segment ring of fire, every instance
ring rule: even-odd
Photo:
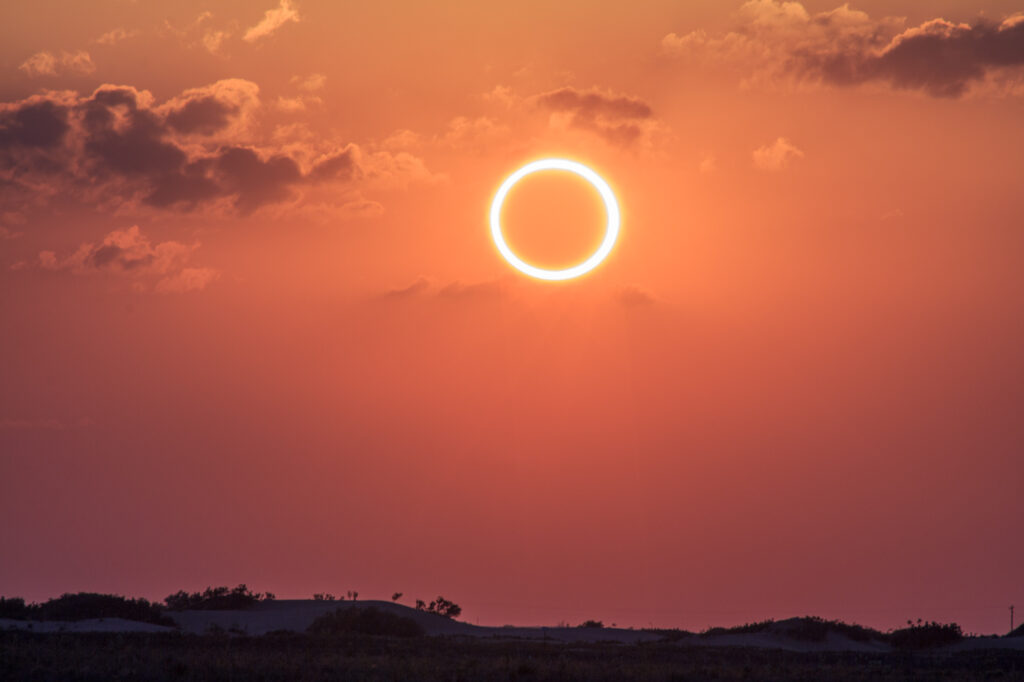
[[[551,158],[531,162],[516,171],[506,179],[495,194],[490,210],[490,224],[492,237],[499,251],[508,263],[525,274],[535,278],[553,281],[573,279],[587,273],[601,263],[611,251],[617,239],[620,225],[620,215],[617,201],[609,185],[593,170],[575,161]],[[556,270],[538,268],[520,259],[507,244],[502,233],[500,215],[505,198],[514,185],[527,175],[543,170],[560,170],[572,172],[589,182],[599,193],[604,203],[607,219],[604,238],[597,250],[581,263],[564,269]]]

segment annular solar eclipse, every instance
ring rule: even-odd
[[[580,276],[594,269],[607,257],[616,243],[620,226],[620,214],[617,201],[609,185],[595,172],[583,164],[568,159],[549,158],[528,163],[513,173],[502,183],[494,197],[490,212],[490,225],[492,237],[498,250],[508,263],[524,274],[535,278],[552,281],[569,280]],[[607,218],[604,237],[598,248],[582,262],[564,269],[544,269],[525,262],[509,247],[502,232],[501,213],[504,202],[511,189],[522,179],[530,174],[550,170],[568,171],[582,177],[596,189],[603,201]]]

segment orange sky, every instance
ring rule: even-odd
[[[1010,2],[778,2],[774,0],[478,3],[183,2],[155,9],[153,3],[44,1],[0,7],[0,520],[0,593],[41,600],[64,591],[97,590],[160,598],[175,590],[243,582],[286,598],[357,589],[363,597],[454,598],[479,623],[549,624],[595,618],[622,625],[699,627],[810,613],[889,629],[913,618],[956,620],[970,632],[1004,631],[1008,604],[1024,601],[1019,575],[1024,390],[1021,183],[1024,161],[1024,6]],[[613,186],[622,209],[622,236],[605,264],[577,281],[550,284],[523,277],[498,256],[486,219],[493,191],[519,165],[553,155],[589,164]],[[511,242],[540,265],[578,262],[600,239],[601,206],[587,189],[557,175],[536,176],[512,194],[505,214]]]

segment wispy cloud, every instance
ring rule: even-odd
[[[774,143],[755,149],[752,154],[753,162],[758,169],[766,171],[779,171],[785,169],[793,161],[804,157],[804,152],[791,143],[787,138],[779,137]]]
[[[629,147],[642,141],[656,123],[651,106],[639,98],[594,90],[580,90],[570,87],[562,88],[537,95],[535,100],[539,106],[558,116],[567,127],[590,131],[611,143]]]
[[[509,296],[511,284],[508,280],[494,280],[471,283],[455,281],[440,285],[430,278],[421,276],[405,286],[389,290],[384,293],[383,298],[395,300],[417,298],[421,297],[452,302],[462,301],[467,302],[504,299]]]
[[[314,92],[322,89],[325,85],[327,80],[325,75],[318,73],[314,73],[305,77],[295,76],[291,78],[291,83],[295,85],[300,89],[309,92]]]
[[[127,30],[122,27],[117,27],[103,34],[94,41],[98,44],[109,46],[135,36],[139,33],[137,30]]]
[[[300,21],[300,16],[290,0],[280,0],[279,6],[266,11],[262,20],[257,24],[249,28],[243,36],[243,40],[252,43],[269,36],[286,23]]]
[[[96,68],[88,52],[80,50],[73,52],[63,51],[58,54],[47,51],[42,51],[32,55],[18,67],[30,77],[49,76],[55,76],[65,73],[89,74],[95,72]]]
[[[164,20],[164,28],[169,32],[178,37],[185,46],[192,47],[201,46],[213,55],[220,55],[225,41],[232,36],[237,28],[237,22],[228,22],[231,24],[226,26],[223,22],[218,26],[213,26],[214,16],[211,11],[203,11],[191,23],[182,28],[175,27],[169,20]]]
[[[192,266],[188,263],[194,251],[199,248],[199,242],[190,245],[174,241],[167,241],[154,244],[142,233],[137,225],[123,230],[115,230],[107,234],[100,243],[83,243],[76,251],[61,259],[52,250],[39,253],[39,265],[46,270],[69,272],[76,275],[86,275],[100,273],[128,278],[136,291],[154,291],[158,293],[182,293],[202,290],[220,275],[214,268]]]
[[[628,285],[621,288],[617,293],[616,299],[625,307],[632,308],[647,306],[651,305],[657,302],[657,298],[653,293],[646,289],[637,285]]]

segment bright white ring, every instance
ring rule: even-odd
[[[528,275],[536,278],[555,281],[571,279],[587,273],[601,263],[611,251],[617,239],[620,225],[620,216],[618,204],[610,187],[602,178],[589,168],[577,162],[563,159],[544,159],[527,164],[508,177],[498,190],[493,200],[490,213],[490,222],[492,237],[500,253],[515,268]],[[588,181],[600,194],[605,206],[607,217],[607,224],[604,239],[596,251],[583,262],[569,268],[558,270],[543,269],[529,264],[518,257],[507,244],[501,231],[500,216],[502,206],[507,194],[517,182],[527,175],[541,170],[565,170],[576,174]]]

